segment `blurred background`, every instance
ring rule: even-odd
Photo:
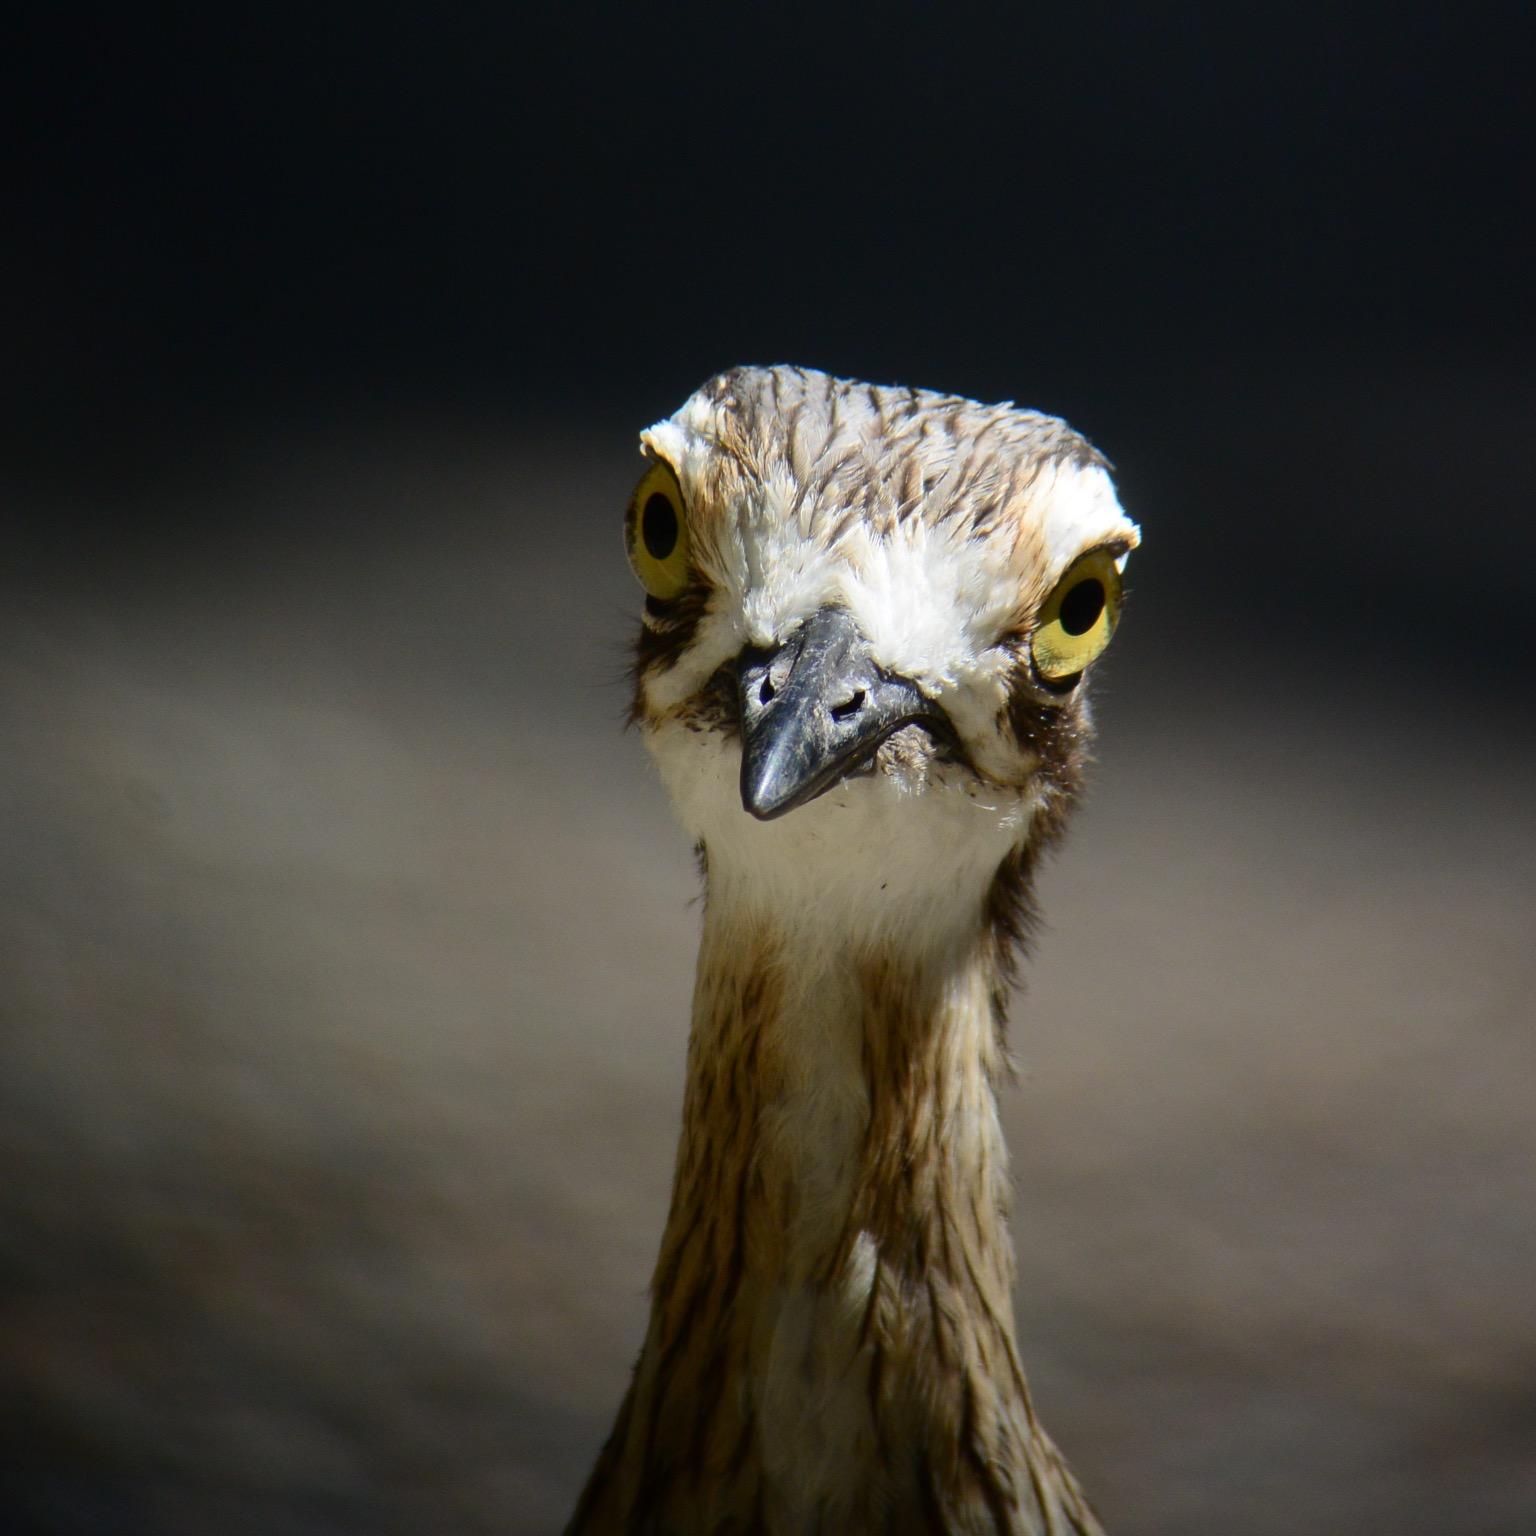
[[[556,1531],[616,1409],[640,1336],[675,1144],[697,911],[691,858],[621,714],[636,596],[617,537],[639,429],[724,365],[781,360],[1052,409],[1102,445],[1145,532],[1125,624],[1098,687],[1102,766],[1042,894],[1048,919],[1014,1017],[1024,1081],[1004,1106],[1016,1165],[1021,1341],[1044,1415],[1115,1532],[1515,1532],[1536,1526],[1535,744],[1529,670],[1536,404],[1530,11],[1473,4],[1196,4],[1184,5],[782,7],[32,7],[0,61],[8,114],[0,412],[0,711],[0,1528],[63,1534]]]

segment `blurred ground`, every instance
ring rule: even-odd
[[[138,549],[17,552],[0,621],[5,873],[0,883],[0,1525],[7,1531],[150,1533],[536,1532],[557,1529],[607,1428],[639,1341],[675,1142],[696,918],[692,861],[622,717],[624,647],[634,603],[616,532],[634,461],[619,447],[462,441],[298,453],[176,488],[168,530]],[[1022,1345],[1046,1419],[1118,1536],[1166,1531],[1507,1533],[1536,1525],[1536,1039],[1532,1027],[1536,743],[1496,688],[1347,659],[1316,667],[1260,614],[1204,629],[1153,596],[1132,608],[1100,695],[1101,761],[1090,801],[1044,885],[1048,923],[1014,1017],[1025,1082],[1005,1105],[1016,1166]]]

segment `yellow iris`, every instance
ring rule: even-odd
[[[689,547],[685,508],[680,485],[670,466],[658,459],[646,470],[630,500],[626,515],[626,546],[631,566],[648,595],[663,600],[677,597],[688,585]]]
[[[1043,606],[1030,645],[1035,668],[1042,681],[1059,684],[1073,681],[1108,645],[1117,622],[1122,596],[1120,577],[1113,552],[1099,548],[1080,557],[1067,571]]]

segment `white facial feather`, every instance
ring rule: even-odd
[[[648,731],[646,738],[685,830],[708,849],[712,900],[742,903],[801,935],[810,951],[841,942],[852,928],[872,939],[922,933],[924,948],[968,928],[973,914],[957,902],[957,893],[972,889],[980,901],[1000,861],[1025,838],[1037,801],[1035,789],[986,784],[958,765],[850,777],[785,817],[762,823],[742,810],[737,750],[700,741],[699,734],[674,719]]]

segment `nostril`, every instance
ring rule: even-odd
[[[863,707],[865,700],[865,690],[859,689],[854,692],[850,698],[842,703],[832,706],[830,713],[833,720],[840,723],[857,714]]]
[[[770,679],[766,674],[762,681],[759,692],[759,699],[762,706],[770,703],[775,696],[775,690]]]

